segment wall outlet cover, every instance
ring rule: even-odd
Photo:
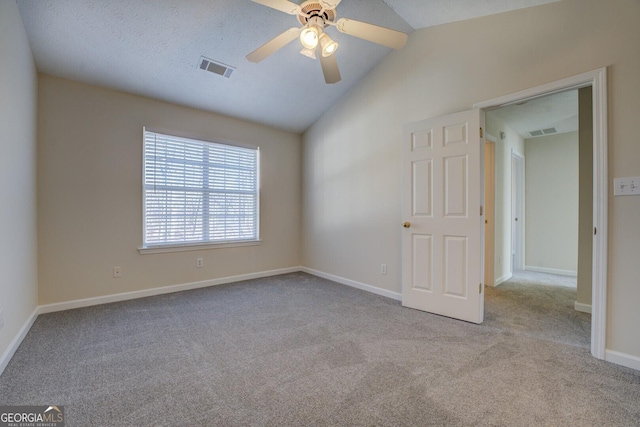
[[[640,177],[632,177],[628,178],[614,178],[614,196],[640,195]]]

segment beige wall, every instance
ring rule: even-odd
[[[427,118],[469,109],[473,104],[603,67],[609,67],[608,95],[609,117],[609,176],[640,176],[640,146],[637,142],[637,115],[640,108],[640,28],[637,24],[640,8],[638,0],[566,0],[556,3],[415,31],[404,49],[392,52],[359,84],[304,134],[303,230],[304,264],[312,268],[392,291],[400,292],[401,223],[400,206],[400,148],[403,124]],[[640,263],[635,259],[640,248],[640,197],[609,197],[609,244],[606,348],[640,358],[640,342],[635,325],[640,323],[637,303],[640,299]],[[381,276],[378,271],[380,261],[388,263],[388,276]]]
[[[525,180],[526,184],[525,197],[525,232],[526,236],[525,261],[526,269],[562,274],[577,275],[578,241],[578,131],[525,140]]]
[[[301,155],[300,136],[254,124],[192,109],[40,74],[39,81],[38,149],[39,171],[39,303],[44,304],[67,301],[298,266],[300,262],[300,205]],[[256,246],[142,255],[138,253],[142,237],[142,127],[212,140],[244,143],[261,146],[261,229],[262,245]],[[114,266],[122,266],[122,278],[114,279],[111,272]],[[204,258],[204,268],[195,268],[196,257]]]
[[[0,307],[3,311],[4,326],[0,331],[0,357],[8,350],[10,344],[30,317],[37,305],[37,238],[36,215],[36,122],[37,79],[35,67],[26,35],[15,1],[0,1],[0,130],[3,134],[0,138],[0,224],[0,270],[2,274],[0,281]]]

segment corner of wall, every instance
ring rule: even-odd
[[[3,311],[4,325],[0,331],[0,373],[34,321],[37,304],[37,101],[37,74],[31,50],[17,4],[13,1],[0,2],[0,28],[2,32],[0,39],[0,77],[0,128],[4,133],[0,143],[0,150],[3,154],[0,158],[0,200],[11,201],[11,209],[0,209],[0,268],[3,272],[3,279],[0,283],[0,307]]]

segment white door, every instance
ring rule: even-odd
[[[483,112],[478,109],[421,121],[405,125],[402,152],[402,209],[404,225],[402,240],[402,302],[404,306],[475,323],[481,323],[483,319],[483,220],[481,204],[483,197],[483,186],[484,141],[480,135],[484,122]]]

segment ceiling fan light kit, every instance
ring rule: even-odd
[[[305,48],[310,49],[315,49],[318,43],[320,36],[320,30],[316,25],[308,26],[301,31],[300,38],[301,43]]]
[[[339,46],[338,43],[331,39],[327,33],[323,32],[320,36],[320,41],[322,52],[322,56],[326,57],[334,54],[337,50]]]
[[[316,54],[316,50],[314,49],[304,48],[299,52],[303,55],[314,60],[317,59]]]
[[[248,55],[247,60],[258,63],[298,37],[303,47],[302,54],[313,59],[317,58],[314,50],[320,49],[320,60],[326,83],[331,84],[341,80],[336,59],[334,55],[339,45],[324,31],[328,26],[335,26],[339,32],[396,49],[404,47],[408,38],[407,34],[395,30],[345,18],[336,20],[337,14],[335,10],[342,0],[308,0],[299,5],[287,0],[253,0],[254,2],[291,15],[296,15],[303,28],[291,28],[266,43]]]

